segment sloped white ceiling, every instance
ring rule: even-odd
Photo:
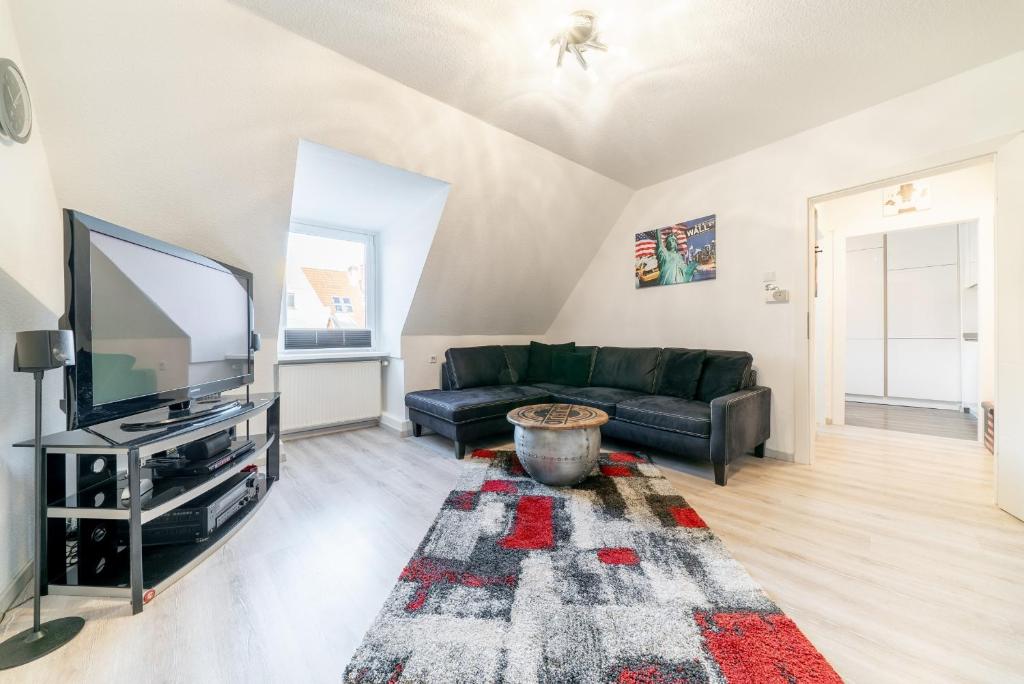
[[[306,140],[299,141],[291,208],[291,219],[300,221],[366,232],[386,231],[403,217],[416,212],[441,189],[448,186],[444,182],[380,163]]]
[[[400,81],[637,189],[810,128],[1024,48],[1024,2],[1015,0],[688,0],[366,0],[235,0],[278,23]],[[612,54],[590,53],[594,83],[569,59],[554,84],[554,52],[546,43],[571,10],[594,10]]]
[[[60,203],[242,267],[255,273],[256,327],[267,336],[278,331],[286,244],[298,144],[301,138],[450,183],[451,189],[405,328],[406,334],[544,333],[631,194],[625,186],[405,86],[225,0],[183,0],[171,3],[108,0],[103,3],[12,1],[12,9],[28,81]]]

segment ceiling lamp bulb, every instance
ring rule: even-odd
[[[564,55],[572,54],[583,69],[587,71],[588,65],[582,53],[591,49],[603,51],[607,51],[607,47],[600,41],[597,30],[596,17],[592,12],[585,10],[579,10],[570,15],[565,28],[553,37],[550,44],[558,46],[556,66],[561,67]]]

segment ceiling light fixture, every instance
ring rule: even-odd
[[[565,29],[555,35],[550,44],[558,46],[558,52],[556,66],[561,67],[564,55],[569,52],[574,55],[580,65],[584,70],[588,70],[588,65],[582,53],[590,49],[607,51],[607,47],[600,41],[597,30],[596,17],[593,12],[586,10],[579,10],[570,15]]]

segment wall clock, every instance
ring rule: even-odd
[[[0,131],[18,143],[26,143],[30,136],[32,125],[32,108],[27,87],[20,71],[14,63],[8,59],[0,58]]]

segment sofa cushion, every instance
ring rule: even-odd
[[[502,376],[501,380],[501,384],[511,384],[522,383],[526,380],[529,358],[529,345],[503,345],[502,348],[505,354],[507,365],[508,365],[507,374]]]
[[[667,396],[653,395],[630,399],[619,403],[616,410],[616,420],[652,427],[672,432],[710,439],[711,429],[711,409],[708,403]]]
[[[589,384],[595,386],[624,389],[648,393],[653,392],[656,371],[661,350],[657,348],[633,348],[601,347],[597,353]]]
[[[534,386],[551,394],[551,402],[566,403],[585,405],[603,410],[611,417],[615,416],[618,402],[649,395],[631,390],[607,387],[578,387],[548,383],[541,383]]]
[[[707,352],[703,350],[675,349],[663,349],[659,363],[655,393],[661,395],[665,395],[691,400],[695,398],[703,366]]]
[[[570,352],[575,350],[575,343],[571,342],[552,345],[531,341],[529,348],[529,358],[525,381],[531,383],[551,381],[551,368],[552,354],[556,351],[566,351]]]
[[[592,357],[590,353],[555,351],[552,356],[551,383],[581,387],[587,385],[590,373]]]
[[[743,387],[744,380],[752,365],[752,357],[748,352],[725,351],[716,351],[708,350],[695,398],[700,401],[709,402],[716,398],[737,391]]]
[[[484,386],[500,385],[502,371],[508,369],[505,354],[501,347],[496,345],[458,348],[450,348],[445,353],[453,388],[458,390]]]
[[[550,398],[546,391],[535,387],[519,385],[500,385],[457,390],[429,390],[413,392],[406,395],[405,402],[408,407],[453,423],[462,423],[505,415],[508,411],[521,406],[546,402]]]

